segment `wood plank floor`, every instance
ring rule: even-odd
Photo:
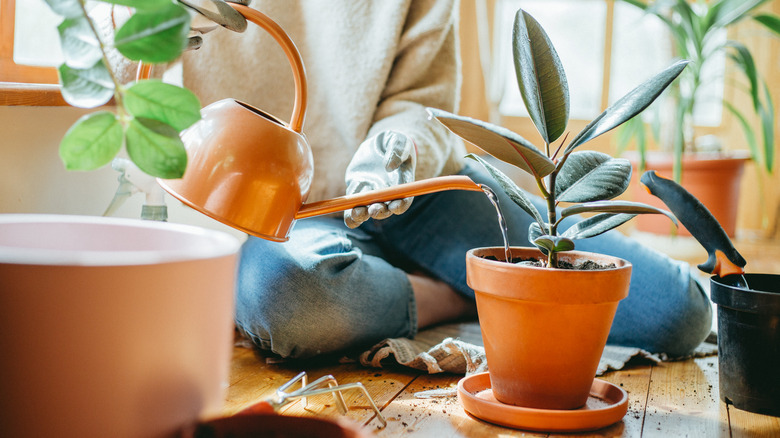
[[[344,393],[349,410],[347,416],[378,437],[404,436],[419,437],[552,437],[563,436],[610,437],[780,437],[780,418],[744,412],[719,400],[717,356],[675,362],[629,365],[625,369],[608,373],[600,378],[620,386],[629,393],[629,409],[622,421],[598,431],[582,434],[545,434],[505,428],[485,422],[466,413],[455,397],[424,399],[415,397],[415,393],[433,389],[454,388],[462,375],[429,375],[405,368],[369,369],[356,364],[292,363],[271,364],[250,349],[238,346],[234,350],[230,381],[224,413],[230,415],[256,402],[270,397],[278,387],[301,371],[306,371],[310,380],[326,375],[333,375],[340,384],[362,382],[387,420],[387,427],[381,428],[365,398],[357,390]],[[768,257],[780,253],[778,242],[751,242],[738,242],[737,246],[749,262],[749,272],[780,273],[777,259]],[[312,416],[335,418],[340,416],[330,396],[310,397],[306,408],[299,400],[281,409],[281,415]]]

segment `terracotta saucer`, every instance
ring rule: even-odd
[[[517,429],[550,432],[570,432],[596,430],[620,421],[627,412],[628,404],[628,395],[622,388],[600,379],[594,379],[589,398],[585,406],[574,410],[549,410],[508,405],[497,401],[492,391],[488,372],[465,377],[458,383],[458,397],[465,410],[476,417],[494,424]]]

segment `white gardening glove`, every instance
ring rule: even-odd
[[[376,190],[414,181],[416,162],[416,148],[411,138],[399,132],[393,131],[384,131],[365,141],[360,145],[347,168],[345,178],[347,195]],[[395,214],[401,214],[407,210],[411,204],[413,197],[377,203],[366,206],[360,206],[344,212],[344,222],[350,228],[355,228],[370,218],[383,219]]]

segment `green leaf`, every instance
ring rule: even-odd
[[[129,113],[135,117],[150,118],[170,125],[178,131],[185,129],[200,119],[200,112],[201,106],[197,97],[189,90],[157,80],[144,80],[134,84],[127,89],[124,95],[124,104]]]
[[[66,18],[72,18],[82,16],[84,15],[84,11],[79,1],[80,0],[45,0],[49,7],[57,14]]]
[[[775,124],[775,113],[773,101],[768,86],[764,83],[765,104],[762,104],[759,109],[764,142],[764,165],[768,173],[772,174],[775,156]]]
[[[96,64],[101,59],[103,54],[98,41],[89,23],[89,19],[83,16],[71,18],[66,18],[58,27],[59,35],[63,57],[66,64],[71,68],[82,69],[90,67]]]
[[[576,147],[601,135],[620,125],[640,113],[652,103],[671,83],[682,71],[689,61],[677,61],[669,67],[641,84],[616,102],[608,108],[573,139],[566,149],[564,155],[571,153]]]
[[[571,239],[560,236],[543,235],[533,240],[534,245],[540,248],[545,253],[568,251],[572,250],[576,247],[574,243]]]
[[[565,231],[561,236],[576,240],[594,237],[619,226],[635,217],[635,214],[623,214],[601,213],[576,223]]]
[[[758,22],[765,26],[765,27],[779,36],[780,36],[780,17],[776,15],[772,14],[756,14],[753,18]]]
[[[114,83],[109,72],[101,59],[91,67],[86,69],[75,69],[63,64],[58,68],[58,70],[62,87],[61,91],[64,99],[71,105],[76,107],[89,108],[97,107],[106,103],[111,99],[114,93]]]
[[[121,148],[123,139],[123,130],[121,124],[113,113],[106,111],[100,111],[81,117],[66,133],[60,145],[59,154],[67,170],[94,170],[107,164],[114,158]]]
[[[543,224],[544,220],[539,212],[522,189],[521,189],[507,176],[502,172],[480,157],[474,154],[469,154],[465,156],[479,162],[490,173],[493,178],[510,198],[521,208],[527,213],[535,219],[538,223]]]
[[[118,5],[127,6],[135,8],[138,11],[152,11],[158,9],[165,8],[171,4],[171,0],[99,0],[108,3]]]
[[[750,153],[752,159],[759,164],[764,164],[763,155],[759,153],[758,146],[754,131],[744,115],[731,104],[727,101],[723,101],[724,105],[737,119],[743,130]]]
[[[160,63],[172,61],[178,57],[187,45],[187,38],[190,22],[190,16],[183,7],[170,2],[167,6],[156,9],[152,12],[139,12],[135,14],[117,31],[114,41],[114,46],[128,59],[153,63]]]
[[[577,214],[594,212],[599,213],[616,213],[639,214],[663,214],[670,218],[677,225],[677,219],[669,212],[646,204],[626,201],[602,201],[575,205],[561,210],[561,219]]]
[[[570,104],[568,86],[563,66],[555,49],[546,33],[538,22],[521,8],[516,14],[513,31],[513,59],[520,92],[531,119],[546,143],[552,143],[564,132],[568,122]]]
[[[729,47],[734,49],[734,52],[730,56],[745,74],[750,84],[750,92],[754,108],[757,111],[760,105],[759,100],[759,94],[758,75],[754,60],[748,48],[743,44],[736,41],[728,41],[725,45],[725,47]]]
[[[126,134],[126,146],[128,154],[134,163],[143,171],[152,176],[167,179],[180,178],[184,173],[187,162],[187,156],[186,151],[177,131],[171,126],[152,119],[136,118],[131,121]]]
[[[717,7],[713,6],[712,27],[726,27],[742,19],[746,18],[748,13],[767,1],[768,0],[723,0],[717,4]]]
[[[566,202],[586,202],[609,199],[613,198],[623,193],[628,187],[630,181],[632,169],[631,164],[628,159],[614,158],[604,153],[593,151],[582,151],[571,154],[557,176],[555,189],[557,201]]]
[[[502,161],[509,163],[539,178],[546,176],[555,169],[555,165],[548,157],[532,144],[525,139],[513,132],[502,127],[478,120],[453,114],[439,109],[427,108],[428,112],[454,133]]]

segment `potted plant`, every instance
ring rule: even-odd
[[[622,0],[658,18],[669,29],[675,55],[692,62],[669,89],[668,97],[676,110],[669,111],[668,135],[654,136],[670,154],[649,153],[646,124],[639,118],[625,125],[618,137],[618,149],[623,150],[634,140],[637,146],[635,165],[639,170],[654,169],[666,174],[672,174],[675,181],[680,182],[710,209],[730,236],[735,235],[740,180],[748,155],[743,152],[725,152],[718,149],[720,141],[711,142],[716,149],[707,153],[706,137],[697,137],[693,121],[693,114],[698,105],[706,104],[702,90],[707,81],[707,71],[725,55],[734,65],[742,80],[735,88],[746,91],[751,100],[751,107],[746,111],[740,110],[736,105],[724,100],[724,106],[739,124],[744,132],[749,157],[768,173],[772,173],[775,151],[775,108],[769,89],[756,67],[751,51],[744,43],[725,37],[728,30],[738,23],[751,19],[780,35],[780,16],[756,11],[769,0],[716,0],[712,1],[662,0]],[[645,216],[636,222],[640,230],[665,234],[669,232],[669,226]],[[659,202],[635,185],[634,198],[661,207]],[[760,126],[760,143],[755,128]],[[664,126],[656,126],[652,131],[663,130]],[[688,231],[681,227],[682,233],[689,235]]]
[[[430,113],[456,134],[490,154],[532,175],[547,206],[546,214],[537,210],[526,193],[500,171],[477,155],[468,155],[482,164],[514,202],[535,219],[529,231],[529,239],[537,248],[484,248],[471,250],[467,255],[467,280],[475,292],[493,393],[500,402],[514,405],[550,409],[572,409],[580,407],[586,402],[618,303],[628,292],[631,264],[621,259],[575,251],[575,240],[596,236],[622,224],[639,214],[662,213],[675,220],[670,213],[648,205],[613,199],[627,189],[632,171],[629,161],[593,151],[574,151],[581,145],[616,127],[644,110],[685,68],[687,61],[679,61],[637,87],[602,113],[566,145],[554,146],[554,142],[565,132],[569,110],[569,92],[565,73],[556,51],[540,24],[522,9],[514,17],[513,54],[520,91],[531,118],[545,143],[543,148],[500,126],[430,108]],[[597,213],[565,230],[558,229],[562,219],[580,213]],[[574,204],[559,211],[560,202]],[[577,265],[596,265],[592,270]]]

